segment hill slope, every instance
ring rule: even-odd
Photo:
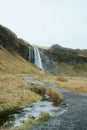
[[[82,77],[83,76],[87,77],[87,63],[84,62],[80,64],[70,65],[66,63],[62,63],[64,62],[60,63],[51,69],[49,71],[53,74],[59,76],[57,75],[61,76],[59,75],[64,76],[77,76],[75,77],[80,76]]]
[[[40,96],[39,96],[33,92],[32,93],[29,89],[29,87],[33,86],[30,84],[25,82],[22,78],[22,76],[26,75],[33,76],[37,74],[37,75],[40,74],[40,70],[35,66],[32,64],[31,64],[22,57],[19,55],[14,51],[8,52],[10,51],[8,51],[0,45],[0,111],[6,110],[9,109],[13,109],[14,107],[18,107],[23,105],[29,103],[33,102],[40,98]]]
[[[29,62],[14,51],[12,51],[10,52],[5,49],[1,46],[0,47],[0,71],[2,72],[6,72],[4,73],[8,72],[13,74],[16,73],[20,74],[25,73],[26,74],[27,73],[31,74],[31,72],[35,74],[36,73],[39,71],[40,72],[38,68],[34,65],[30,63]]]
[[[29,56],[29,46],[30,44],[22,39],[20,39],[15,35],[17,34],[15,34],[9,29],[1,25],[0,26],[0,45],[1,45],[7,50],[11,52],[11,51],[15,51],[20,55],[24,57],[24,58],[28,60]]]
[[[86,50],[74,49],[61,47],[61,46],[57,44],[55,45],[54,45],[48,49],[40,49],[40,51],[41,55],[44,68],[48,70],[52,73],[56,75],[61,75],[65,74],[63,75],[76,76],[87,76],[87,50],[85,49]]]

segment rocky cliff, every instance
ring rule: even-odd
[[[54,45],[48,49],[40,49],[40,53],[42,58],[43,65],[45,69],[51,69],[52,68],[59,63],[63,62],[64,63],[68,63],[66,64],[72,65],[79,64],[85,62],[87,63],[87,56],[83,54],[81,50],[76,50],[68,48],[64,48],[58,45]]]
[[[78,69],[80,68],[78,67],[77,66],[82,64],[87,63],[87,50],[85,49],[86,50],[74,49],[76,50],[69,48],[61,47],[60,45],[57,44],[53,45],[49,48],[47,49],[39,48],[42,61],[43,67],[44,69],[48,70],[53,73],[53,72],[57,73],[60,69],[62,71],[60,67],[58,66],[62,66],[63,69],[63,64],[65,68],[66,65],[65,64],[69,65],[71,67],[76,69],[77,71],[77,67]],[[20,39],[9,29],[1,25],[0,26],[0,45],[1,45],[6,49],[11,52],[14,51],[15,51],[22,56],[27,60],[31,62],[32,63],[34,63],[34,47],[27,42],[22,39]],[[84,66],[85,69],[87,65],[86,64],[81,66],[80,65],[81,70]],[[62,70],[64,71],[67,67],[66,68]],[[82,70],[85,71],[87,69]],[[72,67],[73,66],[75,67]]]
[[[17,38],[16,34],[15,34],[9,29],[1,25],[0,26],[0,45],[1,45],[6,49],[11,52],[14,51],[15,51],[20,55],[24,57],[25,59],[29,60],[29,45],[33,50],[33,47],[27,42],[22,39]],[[34,62],[32,61],[31,61],[32,63]]]

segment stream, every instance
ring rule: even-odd
[[[49,113],[52,117],[60,115],[67,111],[67,107],[65,107],[61,105],[61,107],[59,107],[53,106],[53,103],[49,101],[45,100],[46,101],[42,100],[37,102],[36,102],[26,106],[24,106],[11,112],[4,113],[0,115],[0,127],[3,128],[9,128],[11,130],[18,126],[20,126],[26,121],[30,118],[33,117],[34,119],[38,119],[40,117],[41,113],[45,113],[43,112]],[[33,84],[37,84],[45,87],[50,87],[48,86],[54,87],[57,85],[53,84],[43,83],[36,81],[32,80],[31,77],[23,77],[23,79]]]

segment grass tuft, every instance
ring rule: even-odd
[[[56,106],[60,105],[60,104],[62,100],[62,95],[58,92],[55,90],[50,88],[49,90],[48,88],[47,95],[49,96],[49,100],[54,102],[52,103]]]
[[[35,86],[32,88],[30,89],[35,92],[36,93],[37,93],[43,97],[44,99],[45,95],[48,95],[49,99],[48,97],[48,100],[52,101],[55,106],[61,105],[60,104],[62,100],[62,96],[59,92],[55,90],[50,88],[46,88],[41,86]]]
[[[47,121],[52,117],[48,114],[50,113],[41,113],[39,120],[41,122],[45,122]]]
[[[33,88],[31,88],[31,90],[40,95],[44,97],[44,95],[45,95],[47,90],[45,89],[47,88],[40,86],[35,86],[37,85],[33,86]]]
[[[61,82],[68,82],[68,79],[64,77],[57,77],[57,80]]]

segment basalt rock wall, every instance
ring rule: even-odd
[[[63,63],[61,62],[71,65],[80,64],[85,62],[86,64],[87,62],[87,56],[81,55],[81,50],[77,50],[76,48],[76,50],[67,48],[64,48],[58,45],[57,47],[57,45],[53,45],[51,48],[47,49],[40,49],[40,52],[42,60],[43,65],[45,69],[51,69],[59,63]]]

